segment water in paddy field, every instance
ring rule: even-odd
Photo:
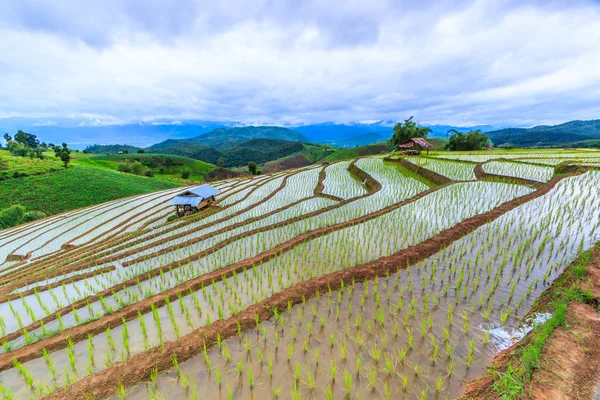
[[[600,176],[597,172],[564,181],[549,194],[523,206],[455,243],[445,251],[405,271],[368,285],[368,291],[358,282],[352,290],[346,290],[323,295],[285,313],[283,327],[275,320],[267,321],[257,329],[228,340],[226,350],[213,349],[208,352],[209,368],[202,354],[182,364],[187,374],[193,374],[198,389],[203,395],[217,393],[227,399],[229,388],[234,398],[262,398],[278,391],[284,399],[296,392],[320,398],[328,397],[329,389],[339,397],[345,394],[348,381],[357,397],[413,397],[424,392],[426,397],[442,397],[461,392],[463,381],[478,376],[496,351],[493,329],[499,325],[509,332],[518,328],[518,322],[538,295],[580,251],[598,239],[598,221],[599,194],[595,183]],[[277,275],[283,267],[290,271],[290,263],[269,262],[239,276],[239,280],[229,279],[208,289],[208,294],[197,291],[202,315],[198,314],[192,296],[186,295],[182,300],[190,312],[189,318],[177,299],[171,299],[175,320],[182,334],[206,323],[207,314],[212,322],[219,317],[218,308],[222,296],[225,315],[229,315],[229,300],[234,308],[241,309],[298,281],[355,264],[398,250],[397,235],[386,234],[390,242],[375,251],[366,251],[375,231],[363,224],[342,231],[308,242],[283,255],[282,260],[299,260],[300,269],[278,283]],[[90,366],[89,343],[84,341],[74,345],[75,371],[71,370],[69,379],[76,380],[113,362],[127,357],[124,339],[124,327],[120,326],[109,333],[94,336],[92,350],[96,364]],[[49,354],[61,368],[55,383],[43,358],[24,363],[38,384],[52,386],[65,384],[70,362],[66,349]],[[194,388],[185,388],[182,381],[166,374],[158,377],[158,388],[166,398],[193,397]],[[16,369],[0,373],[0,379],[18,394],[17,398],[34,397]],[[128,322],[130,353],[135,354],[144,350],[139,321]],[[158,309],[164,338],[174,340],[177,335],[166,307]],[[150,345],[158,345],[158,333],[153,314],[143,315]],[[131,393],[132,398],[147,396],[152,388],[138,387]],[[439,377],[443,389],[436,396]],[[330,379],[335,361],[336,379]],[[334,345],[326,345],[334,334]],[[474,357],[467,369],[468,356]],[[391,364],[395,373],[387,373]],[[242,361],[242,374],[237,368]],[[102,308],[98,302],[91,307]]]
[[[239,399],[266,398],[278,394],[283,398],[291,398],[299,393],[302,398],[340,398],[349,393],[351,398],[455,398],[461,394],[465,383],[481,375],[497,351],[499,343],[493,340],[492,331],[499,325],[508,331],[518,330],[519,322],[536,299],[578,254],[600,239],[598,210],[600,194],[591,184],[600,178],[599,173],[590,173],[562,182],[551,194],[526,204],[454,243],[445,250],[410,268],[386,278],[328,293],[292,308],[253,329],[225,341],[220,350],[216,347],[179,365],[184,379],[178,378],[175,370],[159,375],[156,382],[138,386],[128,396],[133,399],[147,398],[153,392],[168,398],[188,398],[214,396]]]

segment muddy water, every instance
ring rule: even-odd
[[[341,397],[349,393],[351,398],[452,398],[459,395],[465,382],[479,376],[496,352],[497,344],[490,340],[488,329],[500,325],[514,330],[535,299],[579,253],[600,239],[600,220],[596,211],[600,205],[600,192],[585,186],[600,178],[598,174],[583,177],[564,185],[552,195],[532,202],[479,229],[441,252],[410,269],[377,281],[320,296],[283,313],[280,319],[275,318],[224,342],[221,350],[215,348],[180,364],[181,371],[190,383],[186,388],[174,369],[159,376],[155,384],[140,385],[129,393],[129,398],[140,399],[158,393],[165,398],[202,398],[210,396],[241,399],[268,398],[277,393],[283,398],[292,398],[299,392],[303,398]],[[338,373],[332,378],[333,364]],[[573,195],[585,197],[570,201]]]

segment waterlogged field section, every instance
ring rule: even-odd
[[[167,222],[173,211],[166,203],[182,189],[136,196],[68,213],[0,232],[0,392],[4,398],[203,398],[216,395],[220,398],[453,398],[459,396],[466,382],[480,375],[542,291],[583,251],[600,239],[600,172],[591,167],[573,168],[556,176],[552,164],[468,159],[458,161],[412,156],[406,161],[447,178],[437,185],[395,162],[373,157],[215,183],[221,191],[214,206],[195,215]],[[486,173],[521,180],[477,178],[475,169],[480,162]],[[548,159],[563,159],[563,153],[554,153]]]

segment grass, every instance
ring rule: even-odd
[[[201,182],[205,181],[205,175],[217,168],[215,165],[201,161],[181,156],[162,154],[101,154],[97,155],[78,153],[74,157],[72,163],[75,164],[108,170],[117,171],[119,163],[129,160],[132,161],[139,161],[145,164],[153,165],[150,169],[154,172],[154,179],[167,180],[177,182],[193,181],[197,182]],[[166,158],[172,159],[175,165],[168,167],[164,166]],[[182,179],[182,172],[185,170],[190,171],[190,175],[186,180]]]
[[[13,204],[21,204],[29,210],[40,210],[50,215],[102,203],[116,199],[181,186],[177,183],[170,182],[128,174],[118,173],[95,168],[79,166],[60,170],[56,172],[42,176],[33,176],[16,179],[11,179],[0,182],[0,209],[8,207]]]
[[[533,309],[546,309],[553,314],[551,318],[543,324],[536,327],[522,346],[518,347],[512,355],[505,371],[489,370],[495,379],[492,388],[503,400],[521,399],[525,394],[533,374],[540,366],[540,358],[546,343],[556,328],[567,326],[566,316],[568,304],[573,301],[584,302],[589,302],[589,298],[580,288],[581,281],[585,279],[592,254],[600,248],[600,243],[591,249],[582,254],[579,258],[568,267],[560,277],[555,280],[551,287],[547,290],[536,300]]]
[[[5,150],[0,150],[0,159],[4,160],[9,168],[5,170],[0,171],[0,181],[7,179],[12,179],[16,172],[20,176],[25,176],[40,175],[61,170],[63,167],[61,161],[52,154],[51,156],[47,156],[42,160],[37,158],[21,157],[15,157]]]

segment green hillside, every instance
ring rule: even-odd
[[[166,141],[170,143],[170,147],[158,148],[154,146],[146,150],[162,153],[179,155],[214,164],[218,164],[222,162],[224,167],[238,167],[246,165],[251,161],[258,163],[262,163],[291,155],[304,150],[304,145],[296,140],[295,142],[285,140],[261,138],[257,138],[238,142],[232,142],[228,147],[222,148],[208,147],[202,144],[194,144],[188,140],[182,141],[174,140]]]
[[[165,149],[179,148],[183,149],[187,146],[195,147],[200,146],[219,149],[230,148],[242,142],[254,139],[271,139],[295,142],[309,142],[307,137],[297,132],[286,128],[271,126],[250,126],[248,127],[224,128],[218,128],[195,137],[187,139],[170,139],[152,146],[146,149],[147,152],[157,152],[162,153]]]
[[[76,166],[39,176],[32,176],[15,179],[11,179],[0,182],[0,209],[4,209],[14,204],[24,205],[28,210],[38,210],[50,215],[105,202],[116,199],[176,187],[182,184],[128,174],[119,173],[91,167]]]
[[[75,164],[115,171],[119,171],[119,166],[125,164],[131,165],[135,162],[139,162],[145,167],[144,174],[149,171],[154,178],[159,179],[184,182],[190,181],[201,182],[206,180],[206,175],[213,170],[217,168],[215,165],[181,156],[164,154],[139,154],[101,154],[97,155],[89,154],[83,154],[77,155],[73,162]],[[189,171],[189,175],[185,180],[182,176],[184,171]]]
[[[519,147],[526,147],[575,146],[579,143],[583,143],[596,139],[600,139],[600,120],[592,120],[588,121],[571,121],[563,124],[552,126],[541,125],[530,128],[511,128],[488,132],[486,133],[495,144],[502,145],[513,145]]]
[[[44,158],[44,159],[24,157],[18,157],[14,156],[8,151],[4,150],[0,150],[0,181],[10,179],[17,178],[23,176],[39,175],[59,170],[63,168],[60,160],[56,158],[53,154]]]

